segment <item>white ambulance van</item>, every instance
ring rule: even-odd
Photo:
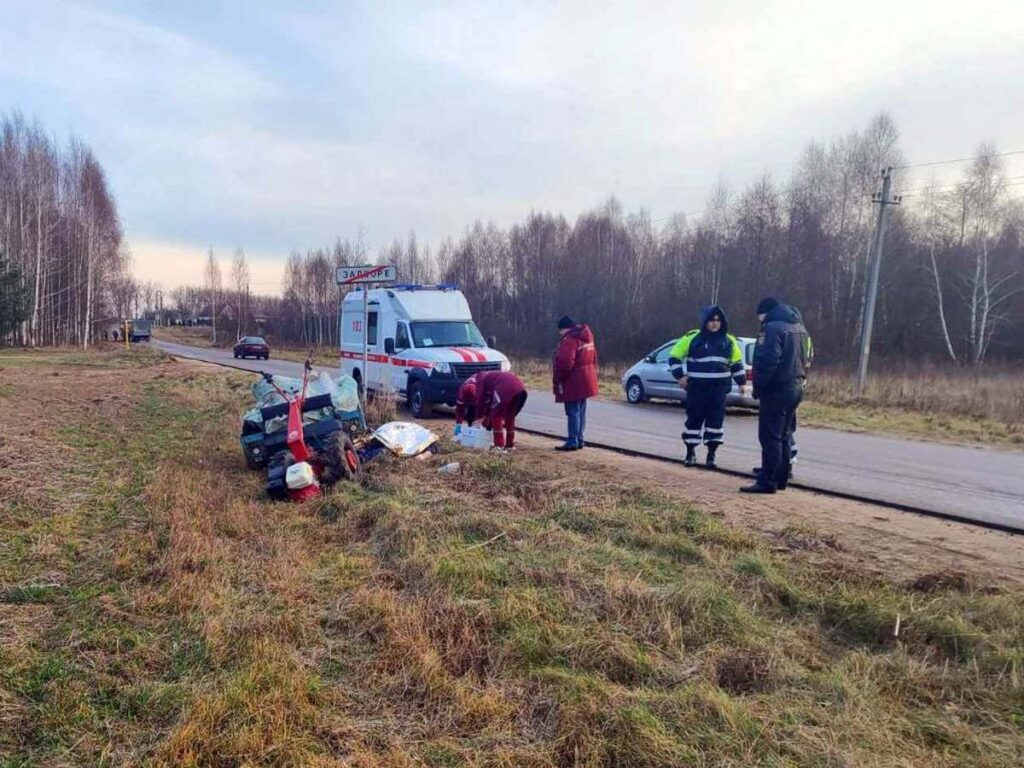
[[[341,322],[341,370],[371,392],[389,390],[404,396],[413,415],[418,418],[429,416],[434,404],[454,405],[459,385],[475,372],[511,369],[507,357],[493,348],[494,340],[487,342],[474,322],[464,295],[453,285],[395,285],[388,288],[372,288],[368,290],[367,335],[368,352],[367,369],[363,371],[363,288],[349,292],[342,303]]]

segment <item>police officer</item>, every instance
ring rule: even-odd
[[[754,397],[759,400],[759,439],[762,451],[762,460],[760,472],[755,483],[740,489],[744,493],[770,494],[787,487],[790,471],[790,447],[796,420],[796,412],[803,397],[804,385],[811,347],[801,316],[797,310],[772,298],[765,298],[757,305],[757,312],[762,328],[758,338],[753,361]]]
[[[790,433],[789,450],[790,462],[789,479],[792,479],[793,470],[793,466],[797,463],[799,451],[796,438],[797,422],[796,412],[794,409],[792,420]],[[806,354],[805,357],[805,373],[812,367],[814,358],[814,349],[813,338],[808,331],[805,341]],[[802,315],[797,307],[790,305],[793,310],[799,319],[799,322],[803,323]],[[761,470],[760,466],[753,468],[753,473],[755,476],[760,474]],[[766,299],[769,304],[776,299]],[[759,314],[759,318],[764,316]]]
[[[707,306],[700,311],[700,328],[692,330],[679,339],[670,352],[669,363],[672,375],[686,392],[686,423],[682,437],[686,450],[684,464],[689,467],[696,464],[696,448],[703,440],[707,448],[706,467],[716,468],[716,452],[724,439],[725,402],[733,381],[742,387],[746,377],[740,348],[736,338],[728,333],[727,317],[719,306]]]

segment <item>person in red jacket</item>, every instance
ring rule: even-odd
[[[492,431],[494,448],[512,451],[515,444],[515,419],[524,406],[528,393],[522,381],[512,372],[493,371],[474,374],[461,385],[457,394],[455,414],[457,435],[464,421],[470,426],[479,418],[484,428]]]
[[[561,339],[554,355],[552,382],[556,403],[564,403],[567,420],[567,440],[563,445],[557,446],[555,450],[566,451],[581,450],[584,446],[587,399],[598,394],[597,352],[592,331],[586,324],[577,324],[567,315],[559,319],[557,326]]]

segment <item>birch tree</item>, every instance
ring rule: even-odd
[[[222,289],[222,279],[220,266],[213,249],[209,248],[204,269],[204,283],[207,295],[207,299],[211,308],[212,341],[215,346],[217,342],[217,325],[218,299]]]
[[[232,261],[231,274],[232,285],[235,295],[235,300],[237,312],[236,325],[236,339],[241,337],[243,327],[247,327],[248,305],[250,290],[251,275],[244,250],[240,247],[235,250]]]

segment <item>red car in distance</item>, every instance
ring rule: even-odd
[[[261,337],[251,336],[247,336],[239,339],[233,347],[234,359],[250,357],[261,358],[265,360],[269,359],[270,351],[269,344]]]

